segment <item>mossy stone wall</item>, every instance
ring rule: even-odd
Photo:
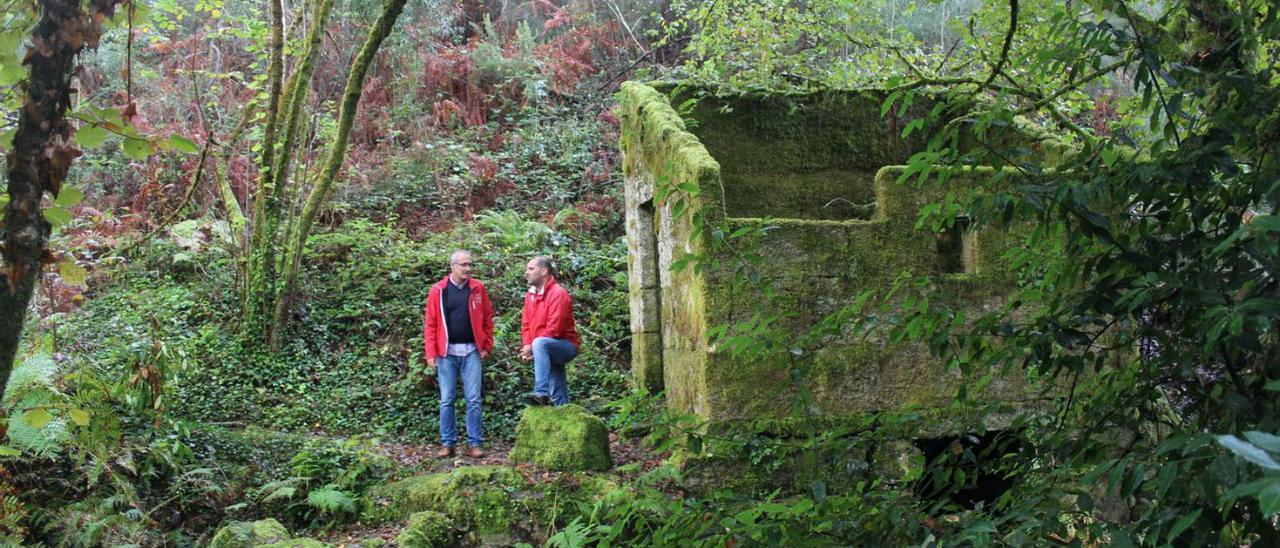
[[[905,161],[920,147],[922,131],[905,140],[900,131],[920,111],[911,109],[888,120],[879,116],[884,94],[872,91],[816,94],[810,96],[703,98],[691,114],[698,121],[691,134],[666,97],[648,85],[627,82],[622,90],[624,173],[626,177],[635,370],[637,382],[652,389],[665,388],[669,405],[713,421],[792,418],[792,369],[801,369],[818,411],[833,418],[916,407],[939,408],[951,401],[962,378],[948,370],[921,345],[889,343],[886,332],[834,334],[797,356],[782,347],[750,360],[709,344],[707,328],[749,320],[761,308],[780,314],[779,329],[799,336],[828,315],[848,305],[863,290],[887,291],[903,271],[930,277],[934,303],[976,313],[1002,304],[1014,277],[1000,257],[1023,236],[1021,229],[968,231],[955,240],[915,226],[920,209],[949,195],[991,191],[995,180],[1010,181],[988,167],[953,173],[946,182],[898,183]],[[712,225],[723,222],[725,230],[764,225],[772,227],[752,247],[765,258],[764,276],[776,291],[772,299],[728,281],[731,273],[711,267],[670,272],[671,262],[683,253],[711,253],[704,265],[733,264],[737,260],[706,245],[709,235],[692,233],[687,214],[678,218],[663,204],[646,211],[656,185],[692,183],[699,191],[692,207]],[[1020,402],[1030,394],[1021,379],[988,384],[979,394],[992,402]],[[653,247],[655,272],[647,272],[646,252]],[[855,205],[843,213],[831,209],[832,201]],[[945,256],[949,249],[962,254],[959,258]]]
[[[923,131],[903,139],[901,129],[924,114],[925,103],[917,103],[899,115],[897,108],[887,117],[880,117],[880,109],[887,95],[877,89],[852,92],[822,92],[804,95],[741,95],[726,97],[709,96],[700,98],[691,114],[698,122],[692,131],[715,158],[721,161],[727,215],[734,217],[765,217],[840,220],[869,218],[875,198],[874,177],[880,166],[905,163],[913,152],[923,147]]]
[[[976,313],[1001,305],[1013,282],[1012,274],[1000,257],[1019,241],[1019,231],[982,230],[965,235],[968,267],[966,272],[948,272],[939,252],[938,234],[914,226],[920,207],[939,200],[948,192],[987,192],[995,173],[987,168],[952,175],[945,186],[897,182],[902,166],[882,167],[877,176],[877,210],[873,219],[838,222],[791,219],[728,219],[729,229],[766,224],[772,227],[754,248],[765,257],[766,275],[776,294],[770,299],[751,289],[737,293],[734,285],[719,280],[723,273],[709,273],[708,294],[708,314],[713,324],[730,324],[745,321],[762,308],[779,315],[777,327],[788,333],[805,334],[818,322],[848,305],[865,290],[886,294],[902,271],[929,277],[932,306],[945,306]],[[707,364],[707,411],[701,415],[716,421],[787,417],[796,411],[789,404],[793,393],[792,369],[805,371],[802,380],[821,414],[854,416],[873,412],[942,407],[951,402],[962,379],[958,371],[950,371],[921,344],[890,344],[886,328],[863,334],[843,332],[825,337],[799,357],[784,347],[750,360],[722,350],[711,355]],[[977,395],[988,401],[1018,401],[1032,397],[1021,380],[993,382]]]
[[[701,253],[706,246],[706,233],[696,233],[690,218],[696,213],[714,223],[723,218],[723,192],[720,179],[720,167],[697,138],[686,130],[684,122],[672,108],[666,97],[650,86],[627,81],[619,94],[622,113],[622,147],[629,249],[628,262],[633,338],[633,373],[640,384],[654,391],[665,390],[669,401],[680,408],[700,410],[706,406],[705,366],[707,359],[707,321],[704,279],[689,269],[673,272],[672,263],[688,253]],[[689,211],[674,216],[672,201],[654,201],[654,190],[657,180],[673,186],[690,185],[698,190],[698,198],[689,202]]]

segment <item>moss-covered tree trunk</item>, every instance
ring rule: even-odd
[[[306,51],[300,64],[293,74],[287,87],[287,105],[277,122],[284,128],[283,141],[273,170],[276,178],[275,185],[278,195],[288,196],[288,177],[293,159],[304,107],[307,103],[316,58],[323,41],[323,35],[334,0],[317,0],[311,26],[308,34]],[[268,333],[268,343],[272,349],[279,349],[282,318],[290,296],[287,291],[281,290],[274,294],[273,316]]]
[[[262,145],[259,180],[253,202],[253,225],[249,249],[249,273],[247,281],[244,307],[246,331],[252,335],[265,338],[268,326],[266,322],[271,306],[270,298],[274,293],[274,266],[276,259],[275,231],[278,224],[279,208],[273,170],[275,163],[277,123],[282,103],[283,57],[283,11],[282,0],[269,0],[271,21],[268,104],[265,115],[266,125]]]
[[[294,290],[304,247],[312,224],[328,194],[345,160],[345,154],[367,71],[382,43],[391,31],[403,10],[406,0],[385,0],[382,12],[370,30],[365,42],[355,60],[344,89],[336,140],[324,163],[318,179],[309,193],[286,252],[284,283],[277,305],[273,326],[277,333],[282,333],[286,327],[287,313],[287,298]]]
[[[29,68],[24,104],[20,112],[12,146],[6,158],[8,202],[0,230],[0,379],[0,394],[4,389],[16,355],[30,299],[42,265],[51,226],[43,217],[40,205],[45,191],[57,197],[72,161],[80,152],[71,144],[72,128],[65,115],[70,105],[71,91],[70,80],[76,56],[84,47],[96,47],[101,31],[100,21],[114,12],[118,0],[90,0],[88,13],[84,11],[79,0],[42,0],[37,4],[42,15],[31,33],[31,43],[24,62]]]

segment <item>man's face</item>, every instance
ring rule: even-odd
[[[537,286],[541,286],[546,277],[547,272],[546,269],[539,267],[536,260],[532,260],[527,263],[525,271],[525,279],[530,285]]]
[[[473,259],[468,255],[462,255],[453,259],[451,263],[451,274],[456,281],[464,281],[470,278],[472,274],[473,264]]]

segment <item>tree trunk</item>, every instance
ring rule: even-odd
[[[287,89],[287,106],[281,114],[279,122],[283,130],[282,144],[273,171],[277,196],[288,196],[288,176],[304,107],[307,103],[315,61],[322,44],[323,34],[334,0],[318,0],[307,37],[307,47],[300,63],[290,80],[290,84]],[[272,350],[279,350],[282,319],[286,312],[290,295],[284,288],[277,286],[278,290],[274,295],[272,320],[267,330],[267,342]]]
[[[80,153],[71,143],[72,129],[65,115],[71,103],[70,79],[76,56],[84,47],[96,47],[101,31],[98,21],[114,12],[118,0],[93,0],[88,3],[93,14],[82,12],[80,0],[40,0],[41,16],[32,33],[24,62],[29,68],[24,104],[20,112],[12,147],[7,157],[7,188],[9,199],[0,228],[0,379],[0,394],[4,389],[16,355],[31,296],[40,273],[51,226],[43,217],[40,204],[45,191],[57,196],[72,161]]]
[[[361,95],[363,90],[366,73],[382,43],[392,30],[405,5],[406,0],[385,0],[383,11],[370,30],[365,42],[355,60],[344,89],[336,140],[323,166],[318,179],[308,196],[298,221],[297,228],[286,252],[284,283],[281,296],[293,292],[305,244],[312,224],[343,164],[350,134]],[[282,309],[277,307],[275,329],[283,333],[287,316]]]
[[[260,176],[253,202],[253,227],[250,240],[249,259],[249,274],[245,299],[245,332],[261,340],[266,340],[268,319],[271,307],[270,297],[275,294],[274,287],[276,252],[275,232],[278,225],[279,204],[275,189],[273,168],[275,163],[277,123],[282,103],[283,57],[283,11],[282,0],[269,0],[271,21],[270,58],[268,71],[269,89],[265,134],[262,143],[262,155],[259,164]]]

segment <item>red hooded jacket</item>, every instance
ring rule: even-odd
[[[522,344],[530,345],[536,337],[547,337],[570,340],[576,348],[580,346],[580,341],[573,316],[573,301],[568,292],[552,277],[546,281],[541,294],[526,292],[522,320]]]
[[[424,354],[427,359],[445,356],[447,352],[448,336],[441,295],[450,281],[448,275],[432,287],[428,294],[424,314]],[[493,327],[493,308],[484,285],[474,278],[468,278],[470,290],[469,316],[477,351],[492,352],[494,346]]]

